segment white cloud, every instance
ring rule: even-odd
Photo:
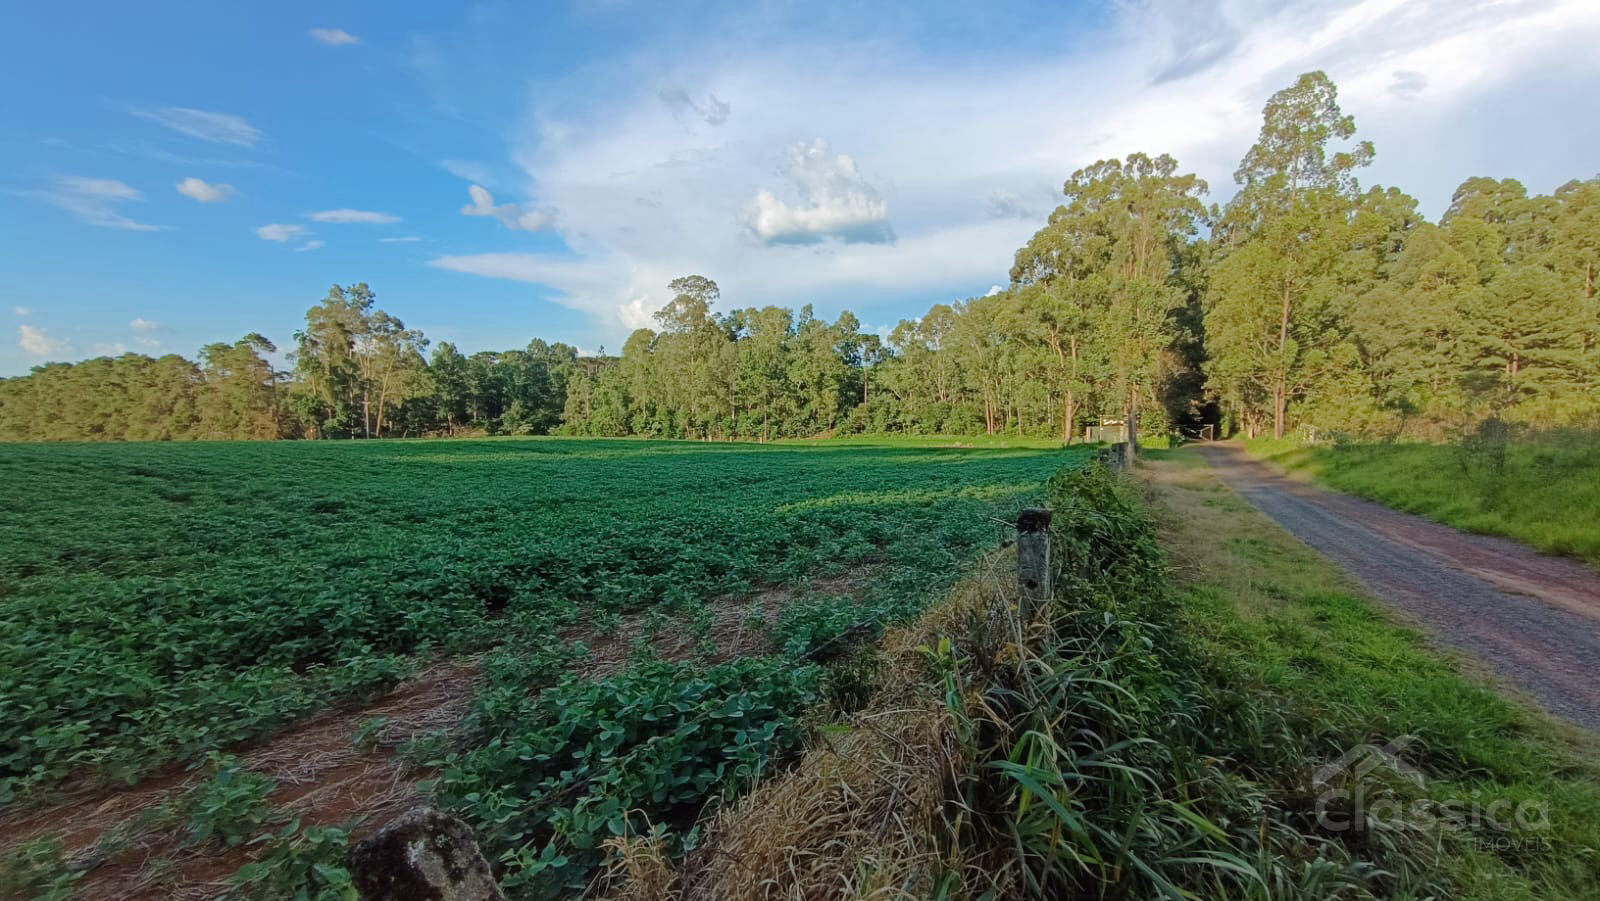
[[[19,317],[27,317],[32,315],[33,309],[23,306],[14,306],[14,314]]]
[[[307,214],[307,218],[317,222],[343,224],[391,224],[403,221],[400,217],[381,212],[343,208],[315,212]]]
[[[1600,123],[1571,115],[1600,75],[1600,4],[1584,0],[1359,0],[1282,4],[1261,0],[1144,0],[1115,6],[1109,24],[1073,38],[1071,52],[930,53],[876,38],[868,42],[840,34],[752,46],[732,38],[656,43],[632,56],[601,60],[567,80],[540,85],[507,151],[524,175],[515,190],[542,209],[560,210],[561,253],[456,254],[433,261],[441,268],[546,285],[556,300],[597,317],[607,346],[670,299],[664,284],[673,277],[696,271],[717,279],[728,305],[818,302],[819,312],[932,302],[1004,284],[1013,254],[1045,220],[1070,172],[1104,157],[1169,152],[1212,184],[1212,200],[1223,202],[1233,193],[1231,174],[1258,131],[1266,98],[1306,70],[1324,68],[1341,87],[1340,101],[1379,153],[1362,182],[1396,184],[1418,195],[1430,216],[1440,213],[1457,183],[1475,174],[1506,174],[1507,161],[1534,159],[1556,173],[1543,190],[1594,171],[1587,149],[1600,139]],[[682,100],[714,95],[739,113],[709,130]],[[476,178],[469,214],[502,217],[502,211]],[[892,208],[894,244],[822,236],[886,237]],[[436,50],[441,71],[449,68],[448,48]],[[838,150],[816,151],[819,134]]]
[[[313,28],[308,32],[314,40],[329,46],[339,46],[356,44],[360,42],[359,38],[341,29]]]
[[[19,329],[19,346],[26,353],[33,356],[42,357],[62,352],[68,348],[68,342],[50,336],[46,329],[28,325],[21,325]]]
[[[128,327],[134,332],[133,339],[137,344],[149,348],[160,347],[160,340],[154,335],[161,327],[159,323],[139,316],[128,323]]]
[[[93,353],[98,356],[119,356],[128,352],[129,349],[127,345],[121,342],[116,342],[112,343],[97,343],[93,345]]]
[[[318,239],[310,239],[294,249],[298,252],[311,251],[320,249],[325,246],[325,241]]]
[[[393,237],[384,237],[378,239],[380,243],[408,243],[419,242],[423,239],[418,236],[397,236]]]
[[[467,160],[445,159],[439,164],[449,173],[463,179],[480,184],[491,184],[496,181],[488,166],[478,162]]]
[[[271,224],[259,227],[255,231],[259,238],[269,241],[285,243],[307,234],[307,227],[297,224]]]
[[[545,228],[551,224],[551,218],[548,214],[535,210],[526,210],[517,204],[511,203],[496,205],[490,192],[481,186],[473,183],[469,188],[469,194],[472,202],[462,207],[461,214],[468,216],[484,216],[497,218],[506,228],[535,231]]]
[[[213,184],[196,177],[187,177],[175,186],[178,193],[202,203],[216,203],[225,201],[236,193],[234,187],[229,184]]]
[[[120,180],[68,176],[57,178],[51,189],[11,192],[40,200],[71,213],[85,223],[101,227],[138,231],[158,231],[169,227],[142,223],[124,215],[118,211],[118,206],[123,203],[144,201],[141,193]]]
[[[231,114],[205,111],[180,107],[164,107],[156,109],[135,108],[130,110],[133,115],[156,122],[185,135],[207,141],[248,147],[253,146],[261,140],[263,134],[242,117]]]
[[[747,220],[752,230],[763,243],[814,243],[830,236],[848,242],[887,243],[895,239],[888,218],[888,206],[878,192],[862,175],[853,159],[845,154],[833,155],[827,142],[819,138],[809,143],[792,143],[786,150],[781,172],[791,182],[799,199],[798,205],[786,203],[769,190],[760,189],[750,207]]]

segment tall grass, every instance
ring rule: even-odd
[[[1310,475],[1328,486],[1470,531],[1511,537],[1546,552],[1574,556],[1600,566],[1600,432],[1562,430],[1549,432],[1510,434],[1504,444],[1480,438],[1449,445],[1394,443],[1304,447],[1289,440],[1259,439],[1248,444],[1250,454]]]
[[[980,574],[884,645],[877,692],[865,707],[823,730],[800,764],[716,817],[702,846],[675,867],[649,842],[622,843],[616,896],[674,901],[731,897],[1075,899],[1585,899],[1600,882],[1600,780],[1595,769],[1514,706],[1473,685],[1357,598],[1337,597],[1338,578],[1319,574],[1328,605],[1289,589],[1236,608],[1227,594],[1173,578],[1162,537],[1132,485],[1098,465],[1052,479],[1052,548],[1059,566],[1056,596],[1030,623],[1017,620],[1013,580]],[[1518,824],[1456,824],[1419,811],[1418,804],[1474,794],[1550,803],[1550,827],[1531,836]],[[1331,777],[1345,794],[1332,796],[1312,776],[1353,746],[1395,738],[1408,729],[1424,739],[1399,766],[1348,770]],[[1376,798],[1386,802],[1381,815],[1357,830],[1339,824]],[[1288,621],[1272,616],[1273,603],[1294,609]],[[1205,553],[1228,552],[1226,534]]]

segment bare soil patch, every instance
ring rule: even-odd
[[[330,710],[235,752],[243,766],[276,782],[270,804],[308,826],[340,826],[359,819],[352,837],[357,840],[423,799],[417,785],[430,774],[407,764],[396,752],[407,741],[458,728],[470,708],[480,671],[480,658],[473,656],[442,661],[369,704]],[[43,836],[56,836],[73,865],[91,867],[75,885],[75,897],[90,899],[194,899],[214,897],[228,888],[228,879],[255,855],[250,846],[219,850],[213,846],[185,847],[180,824],[140,828],[140,818],[198,786],[204,775],[176,765],[130,788],[85,793],[54,806],[35,811],[9,823],[0,850]],[[856,596],[869,568],[858,567],[839,576],[712,600],[709,634],[699,635],[692,624],[674,621],[648,637],[652,648],[664,659],[684,661],[710,645],[714,663],[770,651],[767,627],[799,591]],[[605,636],[583,626],[561,634],[563,641],[583,640],[591,654],[578,671],[583,677],[602,678],[622,671],[638,639],[650,631],[646,614],[634,612]],[[360,747],[353,738],[364,723],[384,721]],[[109,854],[104,843],[117,839]]]

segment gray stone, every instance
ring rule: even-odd
[[[418,807],[401,815],[371,836],[351,847],[346,862],[360,897],[366,901],[503,901],[503,896],[469,826],[433,807]]]

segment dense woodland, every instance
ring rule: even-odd
[[[12,440],[123,440],[395,437],[473,433],[764,439],[844,433],[1022,434],[1071,438],[1104,419],[1135,421],[1144,433],[1193,429],[1208,421],[1254,435],[1310,427],[1324,433],[1438,438],[1491,416],[1542,426],[1600,423],[1599,176],[1532,197],[1517,180],[1474,177],[1462,183],[1439,223],[1425,222],[1414,199],[1395,188],[1362,188],[1356,175],[1375,155],[1340,108],[1332,81],[1315,71],[1269,99],[1260,135],[1233,176],[1241,188],[1225,208],[1203,203],[1209,186],[1166,155],[1100,161],[1073,174],[1064,185],[1065,201],[1016,256],[1007,291],[932,308],[920,319],[902,321],[884,341],[847,312],[830,324],[804,309],[726,307],[715,282],[699,275],[679,278],[655,328],[634,331],[617,356],[579,356],[571,346],[534,339],[525,349],[464,355],[449,342],[436,345],[378,307],[367,284],[334,288],[308,312],[280,373],[268,361],[274,345],[259,334],[201,349],[198,360],[134,355],[36,367],[31,375],[0,381],[0,438]]]

